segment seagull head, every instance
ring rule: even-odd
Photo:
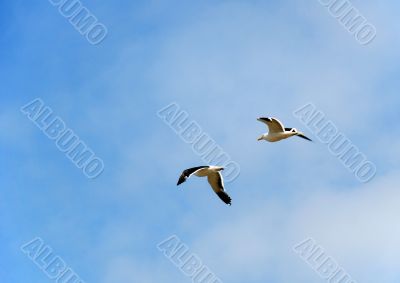
[[[304,133],[300,131],[299,131],[295,128],[293,128],[293,130],[292,128],[290,132],[294,135],[304,135]]]
[[[210,169],[214,171],[218,171],[216,172],[224,170],[224,168],[219,166],[210,166]]]
[[[296,129],[297,128],[292,128],[289,132],[291,136],[298,135],[299,134],[303,134]]]

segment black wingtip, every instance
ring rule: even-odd
[[[181,177],[180,175],[179,181],[178,179],[177,186],[178,186],[186,181],[186,176],[182,175]]]
[[[260,117],[256,119],[259,121],[266,121],[270,122],[273,120],[271,118],[267,117]]]
[[[313,140],[305,136],[306,135],[298,134],[300,135],[296,135],[301,138],[302,138],[311,142],[313,142]]]
[[[222,201],[228,205],[231,206],[231,201],[232,201],[228,194],[225,192],[218,192],[217,194]]]

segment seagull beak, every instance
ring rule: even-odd
[[[262,139],[262,137],[260,137],[256,140],[259,141],[263,140]]]

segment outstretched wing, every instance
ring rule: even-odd
[[[204,168],[208,168],[210,166],[197,166],[199,167],[195,167],[184,170],[180,176],[179,180],[178,181],[177,185],[179,185],[186,181],[186,179],[190,177],[193,174],[199,170]]]
[[[257,119],[259,121],[265,123],[268,127],[270,133],[280,133],[285,131],[283,124],[277,119],[275,118],[268,118],[262,117]]]
[[[302,133],[298,133],[297,136],[307,140],[310,141],[311,141],[313,140],[307,137],[303,134]]]
[[[225,192],[224,187],[223,180],[222,176],[220,172],[214,172],[216,173],[209,174],[208,177],[208,181],[214,191],[223,202],[229,205],[231,205],[231,199],[229,195]]]

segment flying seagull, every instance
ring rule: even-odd
[[[265,134],[264,134],[258,138],[258,141],[263,140],[269,141],[270,142],[274,142],[291,137],[292,136],[297,136],[307,140],[312,141],[311,139],[307,137],[301,132],[294,128],[285,128],[281,122],[278,119],[274,118],[264,118],[262,117],[257,119],[258,121],[262,122],[268,126],[269,132]]]
[[[215,166],[200,166],[198,167],[190,168],[183,171],[178,181],[177,185],[179,185],[186,181],[190,176],[195,175],[199,177],[203,177],[207,176],[208,181],[214,191],[225,204],[231,205],[231,199],[224,189],[224,185],[223,178],[220,172],[225,169],[223,167]]]

